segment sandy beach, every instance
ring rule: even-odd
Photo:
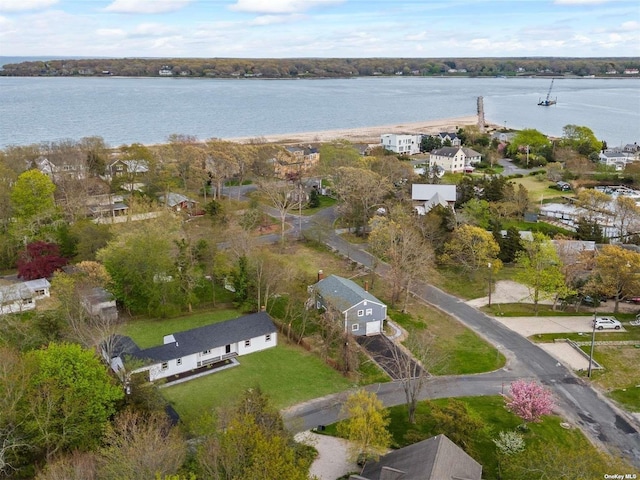
[[[226,138],[225,140],[243,143],[259,140],[268,143],[280,143],[287,144],[329,142],[334,140],[343,139],[355,143],[380,143],[380,135],[387,133],[431,134],[445,131],[454,132],[457,128],[472,125],[476,125],[478,121],[477,116],[469,116],[434,120],[419,122],[410,122],[394,125],[388,125],[364,127],[349,129],[342,129],[308,132],[268,135],[256,137],[246,137]]]

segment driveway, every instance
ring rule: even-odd
[[[310,470],[310,474],[321,480],[334,480],[349,473],[357,472],[361,470],[356,464],[348,459],[348,449],[349,443],[347,440],[330,436],[317,434],[310,431],[307,431],[296,434],[295,439],[297,441],[315,447],[318,452],[318,455],[312,464]]]
[[[418,374],[424,371],[418,364],[397,345],[394,342],[383,335],[375,335],[373,336],[360,336],[356,337],[357,342],[365,349],[376,363],[394,380],[399,380],[404,378],[409,372]]]

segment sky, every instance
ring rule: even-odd
[[[640,57],[640,0],[262,0],[0,0],[0,56],[159,57],[230,57],[253,58],[330,57],[510,57],[535,56],[586,57]]]

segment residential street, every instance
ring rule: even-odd
[[[417,283],[412,292],[415,296],[453,316],[498,348],[508,359],[507,368],[491,373],[478,375],[434,378],[429,381],[422,398],[498,394],[517,378],[537,379],[552,389],[557,401],[559,412],[570,423],[579,426],[595,443],[599,443],[614,453],[619,452],[640,469],[640,433],[637,421],[629,414],[620,410],[602,395],[579,378],[546,352],[517,333],[457,298],[427,284]],[[300,431],[322,424],[332,423],[337,419],[341,404],[349,393],[343,393],[289,408],[284,414],[287,423],[294,431]],[[372,266],[372,256],[355,245],[350,244],[334,233],[329,233],[325,242],[329,246],[352,260],[368,267]],[[387,406],[404,403],[404,393],[397,383],[370,386]],[[379,274],[384,275],[387,268],[383,263],[375,268]],[[328,219],[333,218],[333,211],[321,211],[322,215]],[[310,223],[305,222],[302,229]]]
[[[425,283],[416,283],[411,291],[415,296],[456,318],[492,344],[508,358],[506,368],[491,373],[466,376],[438,377],[429,380],[422,394],[422,398],[435,398],[480,395],[492,395],[507,391],[510,383],[519,378],[536,379],[552,389],[556,399],[558,412],[571,424],[579,426],[591,439],[594,443],[602,445],[614,454],[619,453],[640,469],[640,426],[633,416],[619,409],[611,402],[545,351],[502,324],[459,299]],[[337,420],[341,406],[350,392],[344,392],[291,407],[283,412],[286,424],[292,431],[299,432],[319,425],[330,424]],[[332,230],[324,235],[324,242],[337,252],[358,263],[371,268],[373,257],[360,245],[354,245],[344,240]],[[298,238],[300,234],[299,228],[308,229],[315,223],[333,224],[337,216],[332,208],[322,210],[313,217],[304,217],[300,220],[296,215],[287,215],[287,221],[291,227],[287,233],[292,238]],[[387,407],[405,403],[404,394],[400,384],[392,382],[385,384],[372,385],[367,388],[376,392]],[[388,266],[378,261],[375,271],[384,277]]]

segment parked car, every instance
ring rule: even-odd
[[[614,329],[619,330],[622,326],[620,322],[614,317],[597,317],[594,321],[594,327],[599,330],[608,329]]]
[[[635,296],[628,299],[629,303],[640,304],[640,296]]]
[[[599,306],[601,302],[606,302],[606,298],[604,297],[586,295],[586,296],[582,297],[581,300],[581,304],[583,305],[597,307]]]

